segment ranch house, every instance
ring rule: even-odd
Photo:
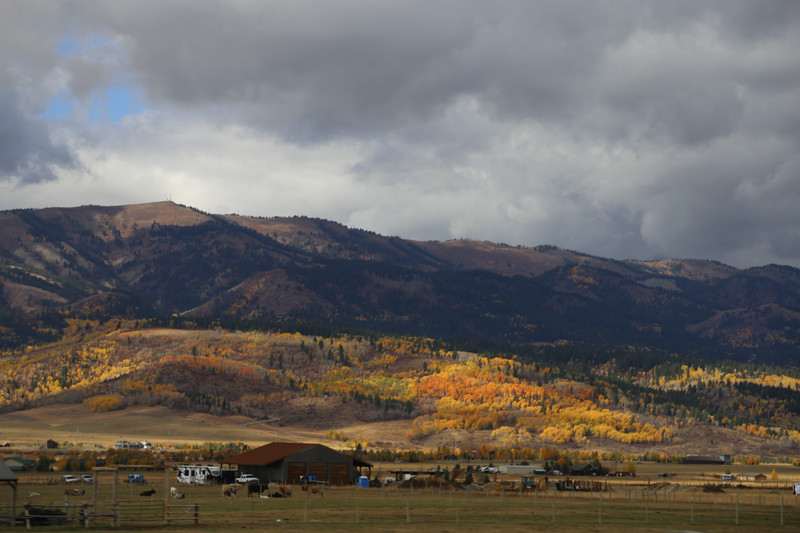
[[[345,485],[355,483],[361,475],[362,468],[366,468],[368,477],[372,464],[339,452],[320,444],[300,443],[274,442],[222,460],[223,465],[236,465],[240,474],[253,474],[264,484],[271,482],[287,484],[298,484],[305,480],[312,479],[319,483],[334,485]]]
[[[737,475],[737,479],[741,481],[759,481],[761,482],[766,481],[766,475],[759,473],[741,473]]]

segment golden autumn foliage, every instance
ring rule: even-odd
[[[100,396],[95,396],[84,400],[84,404],[93,412],[106,412],[120,409],[124,407],[125,403],[122,397],[118,395],[102,395]]]
[[[633,372],[629,381],[650,390],[649,396],[613,398],[609,386],[579,382],[552,366],[522,363],[514,357],[486,357],[441,349],[430,339],[381,337],[372,339],[349,336],[322,338],[291,333],[200,330],[134,329],[84,321],[70,321],[71,338],[60,345],[0,359],[0,407],[25,407],[65,394],[97,413],[133,405],[161,405],[225,414],[233,413],[262,418],[302,397],[335,397],[363,420],[413,418],[410,437],[421,438],[450,430],[487,431],[495,442],[509,448],[530,446],[536,438],[555,445],[570,443],[585,445],[596,439],[636,444],[666,442],[675,436],[680,422],[653,409],[656,391],[684,391],[689,387],[752,384],[800,391],[800,379],[774,371],[689,365],[676,366],[671,374],[658,373],[658,368]],[[779,424],[741,423],[740,417],[708,417],[712,421],[763,438],[780,438],[800,443],[800,432],[788,417]],[[742,413],[754,419],[772,404],[741,405]],[[687,420],[699,415],[677,405],[673,410]],[[598,366],[591,371],[598,376],[611,375],[609,367]],[[337,438],[363,447],[368,443],[331,434]]]

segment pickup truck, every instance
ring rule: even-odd
[[[68,484],[71,483],[78,483],[80,480],[76,477],[73,475],[64,475],[63,477],[63,481]]]
[[[127,479],[122,480],[126,483],[138,483],[142,484],[146,482],[142,474],[129,474]]]
[[[250,474],[242,474],[234,480],[238,483],[249,484],[258,484],[260,479]]]

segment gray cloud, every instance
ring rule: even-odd
[[[49,125],[43,120],[32,118],[24,112],[21,100],[11,86],[9,75],[0,70],[0,181],[14,181],[23,185],[32,184],[56,179],[55,168],[60,167],[74,167],[75,161],[72,153],[67,145],[54,139]]]
[[[93,93],[113,84],[133,84],[147,100],[146,111],[112,126],[89,124],[81,112],[59,123],[91,175],[111,186],[133,175],[181,190],[190,174],[197,199],[214,198],[215,204],[197,207],[261,215],[300,214],[322,216],[384,233],[420,238],[470,237],[531,245],[547,243],[612,257],[701,257],[747,266],[772,261],[800,266],[798,203],[800,135],[800,3],[793,1],[539,1],[362,2],[358,1],[263,2],[123,1],[109,2],[3,3],[0,13],[0,45],[14,52],[0,58],[22,76],[2,81],[13,97],[0,110],[23,134],[10,139],[0,161],[4,169],[39,168],[39,177],[70,164],[69,153],[32,111],[65,90],[85,108]],[[82,44],[69,54],[55,52],[64,41]]]

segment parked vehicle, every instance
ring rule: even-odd
[[[73,475],[64,475],[63,477],[63,481],[68,484],[73,483],[77,483],[81,480]]]
[[[234,480],[238,483],[249,484],[258,484],[260,479],[250,474],[242,474]]]
[[[83,474],[82,473],[81,478],[84,483],[90,484],[94,483],[94,479],[92,475],[87,474]]]
[[[177,479],[179,483],[207,485],[208,484],[214,484],[233,483],[236,476],[236,469],[222,468],[218,466],[208,465],[199,465],[183,464],[176,467]]]
[[[142,474],[129,474],[128,478],[123,481],[126,483],[134,483],[141,484],[145,483],[145,480]]]

